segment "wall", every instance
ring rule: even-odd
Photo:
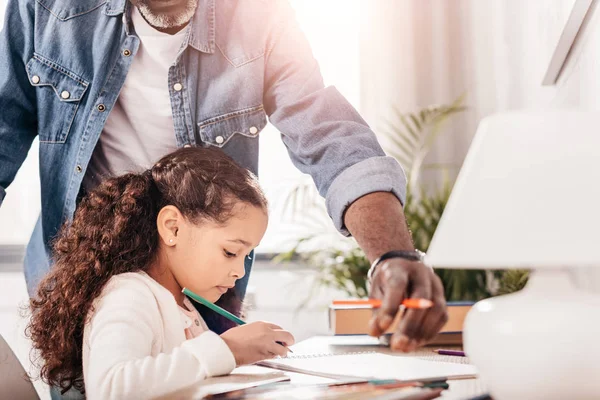
[[[385,119],[391,118],[391,105],[397,105],[401,110],[410,111],[430,104],[447,103],[463,92],[467,93],[468,111],[453,121],[446,136],[442,137],[429,159],[433,162],[461,164],[480,119],[495,112],[536,107],[578,107],[597,110],[600,105],[600,27],[598,6],[594,7],[584,33],[573,50],[566,67],[555,86],[543,87],[541,81],[575,0],[452,0],[372,0],[361,2],[361,14],[365,16],[361,29],[361,108],[367,120],[378,130]]]

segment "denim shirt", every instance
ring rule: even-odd
[[[325,87],[316,62],[286,0],[199,0],[197,11],[186,29],[184,41],[168,77],[177,146],[216,146],[253,173],[258,173],[259,134],[269,120],[280,132],[294,164],[303,172],[311,175],[321,195],[325,197],[329,214],[341,233],[348,235],[343,222],[344,211],[353,201],[366,194],[378,191],[393,192],[403,203],[406,182],[402,167],[392,158],[386,157],[369,126],[334,87]],[[93,151],[109,114],[116,101],[140,42],[131,24],[128,0],[8,0],[3,31],[0,35],[0,205],[35,136],[40,142],[39,156],[42,204],[41,214],[27,249],[25,271],[30,294],[49,268],[50,243],[63,223],[71,219],[81,194],[81,184]],[[246,284],[245,280],[239,288],[243,295]]]

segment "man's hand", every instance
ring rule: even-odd
[[[446,305],[442,283],[430,268],[421,263],[394,257],[385,261],[377,266],[372,278],[370,297],[382,299],[383,306],[370,324],[370,335],[379,336],[388,329],[405,298],[422,298],[431,300],[434,304],[433,308],[422,310],[411,309],[406,311],[390,343],[393,350],[411,351],[434,337],[447,320]],[[394,250],[410,250],[414,249],[401,204],[396,196],[387,192],[376,192],[361,197],[349,206],[345,215],[345,224],[363,250],[371,262],[387,252]]]
[[[404,310],[399,308],[404,298],[416,298],[429,299],[434,303],[430,309],[406,309],[402,318],[390,341],[391,349],[409,352],[433,339],[446,322],[448,318],[442,282],[431,268],[419,262],[406,260],[399,258],[394,258],[385,261],[378,265],[373,276],[370,297],[382,300],[382,306],[370,322],[369,334],[373,336],[380,336],[389,328],[397,313]]]

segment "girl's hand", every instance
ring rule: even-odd
[[[280,342],[288,346],[294,344],[295,340],[291,333],[274,324],[260,321],[247,324],[230,329],[220,336],[226,343],[234,355],[237,365],[251,364],[259,361],[277,356],[286,356],[288,351],[283,345],[276,343]]]

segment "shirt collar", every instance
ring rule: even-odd
[[[125,10],[125,6],[128,0],[108,0],[107,5],[105,10],[105,14],[110,16],[114,16],[118,15],[123,14],[124,10]]]

